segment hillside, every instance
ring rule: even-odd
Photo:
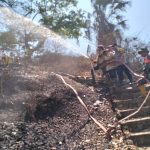
[[[26,69],[22,66],[17,68],[11,68],[5,75],[3,79],[3,95],[0,99],[1,106],[0,113],[0,146],[2,150],[9,149],[16,149],[23,150],[30,149],[34,150],[41,149],[94,149],[95,147],[99,149],[103,149],[109,145],[107,140],[103,137],[107,136],[103,132],[89,117],[83,106],[79,102],[76,96],[72,90],[68,87],[66,87],[62,80],[50,72],[43,71],[39,67],[31,66]],[[69,78],[65,76],[64,79],[67,83],[73,86],[77,91],[79,95],[87,106],[89,110],[96,119],[103,122],[105,127],[107,128],[107,126],[115,121],[114,116],[109,103],[104,97],[104,95],[98,92],[100,90],[92,90],[91,86],[86,85],[86,82],[82,84]],[[95,107],[94,104],[96,101],[100,103]]]

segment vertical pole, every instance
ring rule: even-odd
[[[93,84],[96,84],[96,82],[94,70],[92,63],[91,64],[91,70],[92,80]]]
[[[1,73],[0,76],[0,95],[3,96],[3,78],[2,80],[3,73]]]

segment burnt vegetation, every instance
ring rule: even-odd
[[[29,149],[73,149],[90,148],[95,147],[94,144],[101,149],[106,146],[108,146],[108,142],[106,142],[105,135],[90,119],[84,108],[78,100],[74,92],[68,87],[57,77],[50,72],[59,72],[60,68],[67,74],[71,73],[72,69],[75,67],[73,76],[79,75],[81,76],[85,75],[84,72],[89,71],[87,60],[79,57],[73,57],[56,55],[59,59],[55,62],[51,60],[51,57],[46,56],[48,60],[41,58],[46,62],[40,62],[36,60],[32,60],[27,66],[23,64],[14,68],[12,65],[9,69],[9,79],[3,78],[3,92],[1,98],[1,107],[0,114],[1,118],[0,129],[0,143],[1,149],[18,149],[22,150]],[[109,101],[104,100],[104,94],[103,96],[98,92],[92,90],[84,78],[80,81],[78,77],[73,79],[67,76],[63,76],[66,82],[74,87],[94,117],[100,121],[103,120],[106,124],[113,123],[113,117],[114,119]],[[95,109],[93,104],[98,100],[101,101]],[[69,66],[65,67],[64,68],[65,64]],[[47,67],[43,67],[47,65]]]

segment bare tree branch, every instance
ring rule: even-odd
[[[35,18],[39,13],[38,11],[33,17],[32,20],[36,19]]]

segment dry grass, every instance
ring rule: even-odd
[[[50,53],[51,54],[44,55],[40,57],[38,61],[34,61],[34,64],[40,66],[41,66],[47,70],[51,72],[51,71],[56,72],[63,72],[68,73],[74,75],[79,75],[83,73],[83,72],[87,72],[88,70],[90,73],[90,63],[88,59],[80,56],[80,57],[73,56],[69,56],[60,54]]]

